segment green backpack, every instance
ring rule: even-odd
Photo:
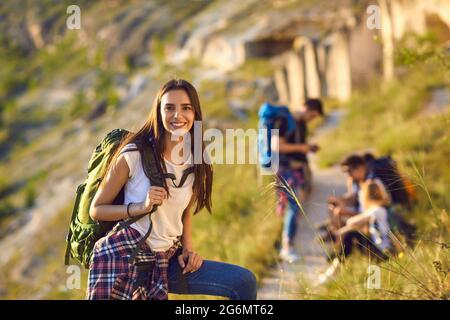
[[[89,211],[92,201],[99,187],[102,180],[106,174],[107,167],[114,153],[122,140],[129,132],[123,129],[114,129],[98,144],[90,159],[88,167],[88,175],[84,183],[78,186],[68,234],[66,239],[67,245],[65,256],[65,264],[68,265],[71,257],[76,260],[88,269],[95,243],[113,229],[117,222],[105,221],[93,221],[90,216]],[[136,143],[138,149],[127,149],[131,151],[140,151],[144,172],[149,179],[152,186],[163,186],[163,177],[167,177],[174,178],[169,174],[163,175],[161,168],[155,155],[155,149],[154,140],[151,138],[147,141]],[[118,231],[123,228],[127,227],[143,217],[155,211],[157,207],[155,205],[151,212],[122,221],[114,231]],[[151,232],[152,226],[150,222],[150,227],[146,235],[139,242],[129,261],[133,261],[139,249]],[[124,187],[114,199],[113,204],[124,204]]]

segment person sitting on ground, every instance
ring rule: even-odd
[[[361,184],[361,200],[362,204],[365,209],[362,213],[351,217],[347,220],[345,226],[334,232],[336,239],[335,245],[338,250],[342,250],[343,256],[348,256],[352,251],[355,240],[360,244],[360,249],[366,249],[380,259],[386,259],[388,254],[392,249],[392,244],[390,240],[390,227],[387,219],[388,214],[385,206],[389,204],[389,196],[381,185],[373,180],[367,180]]]
[[[326,226],[329,231],[333,231],[338,229],[345,225],[345,221],[349,218],[365,211],[364,203],[361,200],[362,195],[361,191],[361,187],[364,182],[368,180],[372,180],[379,185],[385,195],[387,196],[386,205],[389,205],[391,201],[390,196],[381,180],[377,178],[364,157],[359,155],[351,155],[341,162],[342,169],[348,176],[348,192],[344,195],[340,197],[332,196],[329,197],[328,201],[330,209],[330,218]]]
[[[331,237],[334,241],[334,252],[328,256],[331,262],[327,269],[319,276],[319,284],[325,283],[338,269],[344,258],[348,257],[356,246],[362,252],[368,252],[376,259],[385,260],[389,257],[389,253],[398,250],[395,241],[390,242],[391,236],[391,232],[387,217],[388,214],[385,206],[389,203],[389,198],[382,185],[372,180],[367,180],[361,184],[361,204],[366,209],[363,213],[354,215],[347,220],[345,226],[335,231],[330,232]],[[392,250],[394,245],[396,250]]]

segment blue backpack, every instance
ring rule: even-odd
[[[262,168],[271,168],[272,163],[271,139],[272,129],[279,129],[279,123],[283,118],[287,120],[287,125],[288,135],[295,130],[296,124],[292,115],[287,106],[275,106],[265,102],[260,108],[258,115],[259,119],[258,142],[258,149],[259,163]],[[268,130],[261,130],[266,129]]]

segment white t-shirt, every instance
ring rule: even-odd
[[[369,229],[372,240],[381,250],[389,249],[391,245],[389,238],[389,232],[390,230],[388,222],[387,211],[385,207],[381,206],[372,206],[363,213],[361,214],[369,217]]]
[[[192,188],[194,180],[194,173],[190,174],[181,188],[175,188],[172,184],[171,178],[167,182],[170,195],[158,208],[155,212],[151,214],[152,224],[152,230],[146,241],[152,251],[167,251],[183,233],[182,214],[188,205],[192,195]],[[131,151],[123,153],[130,170],[129,178],[125,186],[124,200],[124,204],[142,202],[145,200],[148,190],[150,186],[150,182],[144,172],[139,151]],[[177,165],[165,159],[166,168],[168,173],[173,173],[176,178],[175,182],[178,186],[184,170],[192,165],[192,156],[183,165]],[[130,225],[144,236],[149,229],[149,220],[147,216]],[[136,144],[128,144],[122,150],[126,150],[129,148],[135,148]]]

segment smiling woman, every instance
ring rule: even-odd
[[[205,260],[195,252],[192,240],[191,217],[205,207],[211,213],[211,198],[213,173],[211,164],[193,162],[194,144],[201,146],[202,154],[205,149],[201,134],[188,150],[181,148],[184,153],[181,161],[174,161],[173,152],[189,136],[194,136],[194,122],[203,121],[198,95],[194,87],[186,80],[171,80],[162,86],[156,97],[149,117],[144,125],[138,132],[128,135],[119,146],[109,166],[91,205],[90,214],[93,220],[102,221],[117,221],[129,219],[130,223],[125,227],[120,225],[107,235],[96,242],[90,265],[87,298],[92,299],[168,299],[168,292],[180,294],[201,294],[223,296],[232,299],[256,299],[256,278],[252,272],[241,267],[225,263]],[[147,176],[148,148],[152,148],[157,167],[161,169],[163,179],[161,185],[154,185]],[[124,187],[124,204],[113,204],[114,199]],[[139,251],[134,260],[135,246]],[[172,178],[172,184],[166,182],[166,178]],[[142,215],[138,221],[132,219]]]

